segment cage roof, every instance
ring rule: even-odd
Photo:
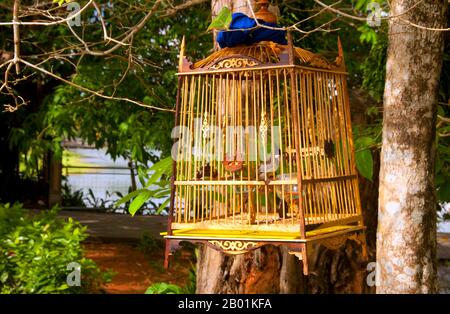
[[[282,62],[283,55],[288,56],[289,45],[282,45],[272,42],[261,42],[251,45],[231,47],[224,48],[214,52],[207,57],[194,63],[189,63],[189,70],[213,69],[215,64],[232,57],[242,57],[254,60],[260,65],[269,64],[276,64]],[[296,65],[308,66],[314,68],[332,70],[345,70],[344,61],[341,44],[338,40],[338,49],[339,53],[334,61],[330,61],[320,55],[299,47],[293,47],[293,52]],[[243,66],[249,66],[249,64],[245,64]]]

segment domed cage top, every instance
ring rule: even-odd
[[[356,240],[365,247],[364,231],[355,162],[344,59],[341,45],[338,40],[338,56],[332,62],[307,50],[294,47],[289,33],[287,46],[264,41],[253,45],[222,49],[195,63],[190,63],[184,56],[184,44],[182,44],[178,77],[179,81],[176,112],[176,127],[172,134],[176,141],[172,153],[174,160],[174,173],[167,234],[166,265],[169,253],[177,242],[184,240],[204,243],[222,251],[233,254],[243,253],[266,244],[287,245],[292,253],[304,261],[304,274],[308,273],[306,250],[309,244],[319,243],[336,247],[337,242],[342,244],[349,238]]]

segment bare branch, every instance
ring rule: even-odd
[[[92,90],[85,87],[72,82],[61,77],[51,72],[37,66],[20,58],[20,62],[24,64],[49,76],[59,80],[79,90],[90,93],[102,98],[110,100],[125,101],[143,107],[157,110],[162,111],[170,112],[174,112],[174,109],[163,108],[144,104],[144,103],[133,100],[128,98],[122,97],[117,97],[105,95],[97,91]]]
[[[439,120],[446,123],[450,123],[450,118],[444,117],[440,115],[437,116],[438,120]]]
[[[131,28],[131,30],[127,32],[125,37],[121,41],[113,39],[106,35],[106,40],[110,40],[116,42],[117,44],[111,48],[107,50],[103,51],[95,51],[91,50],[84,40],[76,34],[76,32],[72,28],[68,22],[68,25],[72,33],[77,39],[79,41],[83,44],[85,50],[84,52],[91,55],[98,56],[104,56],[110,54],[120,47],[131,44],[133,36],[142,29],[153,14],[154,14],[161,2],[161,0],[155,2],[152,8],[144,17],[138,24]],[[130,43],[125,43],[129,41]],[[101,13],[98,14],[101,16]],[[102,25],[104,26],[104,22]]]
[[[14,54],[13,63],[15,64],[16,72],[18,75],[20,72],[20,67],[18,61],[20,57],[20,37],[18,21],[19,22],[18,16],[20,4],[20,0],[16,0],[14,1],[13,12],[13,23],[14,21],[13,30]]]
[[[417,28],[425,30],[434,31],[441,31],[445,32],[446,31],[450,31],[450,28],[435,28],[427,27],[420,25],[419,25],[408,20],[403,18],[399,17],[399,20]]]
[[[207,2],[209,2],[209,0],[189,0],[191,1],[186,1],[183,3],[177,6],[175,6],[171,5],[171,8],[165,11],[167,12],[160,17],[169,17],[174,15],[180,11],[188,8],[192,6]]]
[[[404,11],[400,13],[395,15],[391,15],[387,17],[381,17],[380,20],[389,20],[397,18],[402,21],[410,25],[421,29],[435,31],[450,31],[450,28],[432,28],[419,25],[401,17],[405,15],[423,2],[425,0],[420,0],[410,7]],[[318,4],[328,10],[345,17],[356,20],[361,21],[367,21],[367,17],[359,17],[349,14],[337,9],[332,7],[335,4],[329,5],[325,4],[319,0],[313,0]]]
[[[94,0],[88,0],[90,1],[77,12],[73,14],[66,18],[58,19],[57,21],[49,22],[36,22],[38,21],[32,22],[13,21],[11,22],[0,22],[0,26],[9,26],[18,24],[19,25],[32,25],[37,26],[39,25],[44,26],[48,26],[62,24],[70,21],[74,18],[78,16],[83,13],[83,11],[87,9],[91,4]]]

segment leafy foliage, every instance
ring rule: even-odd
[[[380,28],[374,29],[367,26],[363,26],[357,29],[361,32],[360,40],[370,44],[370,51],[361,66],[363,76],[362,87],[378,102],[382,102],[383,98],[385,81],[385,68],[387,57],[388,40],[386,24],[382,24]],[[437,127],[436,148],[437,146],[436,163],[436,180],[437,198],[438,202],[450,202],[450,136],[443,137],[438,134],[449,134],[450,130],[448,123],[438,122]],[[438,115],[444,118],[450,117],[450,44],[447,43],[444,52],[444,57],[440,82],[439,93],[439,98]],[[367,150],[361,149],[364,146],[362,142],[369,143],[368,139],[362,140],[358,140],[358,134],[356,134],[355,144],[360,145],[361,153],[356,152],[356,162],[359,164],[358,169],[362,175],[369,175],[370,158]],[[368,137],[372,137],[378,132],[371,132],[375,129],[371,126],[367,126],[366,130],[361,130],[362,136]],[[363,10],[371,0],[357,0],[355,6],[356,10]],[[378,120],[375,128],[381,130],[381,120]],[[387,2],[383,0],[375,1],[380,3],[383,8]],[[378,143],[374,147],[379,146]]]
[[[370,51],[366,59],[362,65],[363,75],[362,87],[368,92],[370,96],[374,98],[378,102],[382,101],[384,91],[385,79],[385,67],[387,56],[387,35],[383,33],[383,34],[377,37],[378,39],[372,46]]]
[[[150,234],[148,233],[144,233],[141,238],[139,244],[139,246],[140,250],[146,254],[152,253],[158,250],[160,250],[164,248],[164,241],[160,239],[154,237]]]
[[[185,286],[181,287],[177,285],[161,282],[156,283],[147,288],[145,294],[196,294],[196,266],[195,261],[198,257],[198,249],[194,249],[195,256],[194,260],[190,260],[190,265],[187,284]]]
[[[168,157],[156,163],[149,169],[148,173],[152,173],[149,175],[144,174],[139,178],[145,183],[143,188],[132,192],[117,201],[115,205],[117,207],[131,200],[128,210],[133,217],[137,211],[151,198],[168,198],[160,206],[156,212],[157,215],[164,209],[166,208],[170,200],[168,197],[170,194],[169,180],[172,170],[172,157]]]
[[[98,291],[103,284],[110,279],[110,273],[102,273],[93,261],[84,257],[80,242],[86,238],[86,228],[70,218],[66,221],[57,217],[57,209],[34,215],[27,215],[20,205],[0,204],[0,293],[78,293]],[[81,266],[81,287],[69,287],[65,281],[70,272],[66,268],[70,262],[78,262]]]
[[[166,282],[160,282],[154,284],[147,288],[145,294],[183,294],[183,288],[177,285],[165,283]]]
[[[374,144],[374,140],[370,137],[364,136],[366,137],[360,137],[356,139],[355,144],[355,159],[356,165],[358,170],[361,175],[369,180],[372,180],[373,174],[373,159],[370,147]]]
[[[73,191],[69,184],[68,185],[67,180],[64,181],[62,185],[62,198],[61,205],[65,207],[85,207],[85,205],[83,200],[84,196],[82,190],[79,190]]]

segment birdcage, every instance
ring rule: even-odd
[[[202,243],[229,254],[244,253],[267,244],[289,246],[289,252],[303,260],[304,274],[308,274],[307,251],[313,243],[319,243],[331,248],[337,248],[350,238],[365,246],[364,231],[355,162],[345,68],[342,47],[338,41],[338,56],[332,62],[305,49],[294,47],[289,35],[288,45],[263,42],[247,46],[220,49],[201,61],[190,63],[184,56],[184,47],[181,52],[178,78],[179,82],[176,112],[176,127],[172,135],[176,140],[172,153],[174,160],[174,171],[168,229],[165,235],[168,255],[176,242],[187,241]]]

